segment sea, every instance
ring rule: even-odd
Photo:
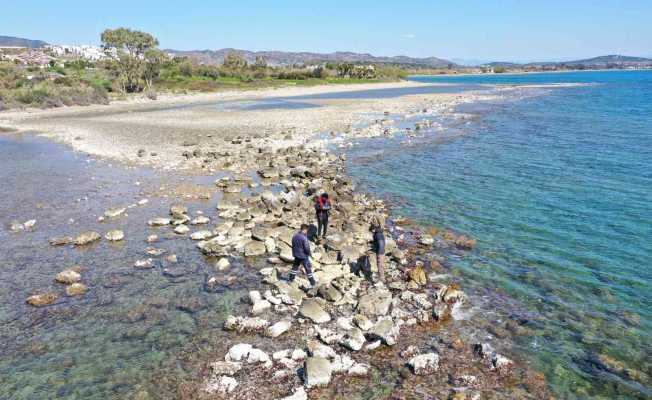
[[[652,71],[583,71],[579,72],[448,76],[416,76],[410,78],[419,82],[452,84],[496,94],[492,100],[463,104],[439,120],[435,127],[424,131],[406,130],[416,120],[403,121],[404,137],[371,139],[357,143],[349,151],[348,171],[365,190],[390,201],[394,212],[422,224],[461,233],[477,239],[477,248],[465,255],[450,259],[450,268],[480,298],[502,297],[491,306],[501,315],[495,324],[511,319],[524,329],[508,335],[539,371],[543,371],[553,392],[561,399],[652,399]]]
[[[506,355],[524,360],[545,374],[548,385],[559,399],[652,399],[652,71],[585,72],[409,78],[439,86],[327,94],[327,98],[362,99],[438,93],[478,92],[478,101],[462,103],[450,110],[377,118],[397,118],[393,136],[353,140],[341,149],[348,154],[347,169],[361,189],[388,200],[395,215],[404,216],[421,226],[462,233],[478,240],[474,250],[445,253],[444,268],[470,297],[470,328],[486,323],[478,340],[514,346]],[[234,258],[230,270],[217,272],[213,260],[203,257],[187,240],[164,229],[149,228],[144,221],[166,215],[181,193],[212,186],[216,176],[200,177],[127,166],[75,152],[70,148],[30,134],[0,135],[0,338],[0,400],[71,399],[179,398],[179,388],[201,381],[207,362],[224,353],[231,339],[221,328],[227,314],[243,314],[247,306],[241,300],[258,282],[257,271]],[[74,236],[89,229],[104,233],[117,227],[126,233],[123,243],[100,242],[83,248],[49,246],[48,239],[57,236]],[[217,104],[215,108],[262,109],[314,107],[311,96],[243,103]],[[57,271],[77,267],[90,291],[83,297],[68,298],[53,278]],[[190,198],[184,201],[192,215],[213,215],[218,197]],[[55,305],[38,309],[24,304],[29,295],[46,291],[60,294]],[[167,250],[150,271],[133,269],[134,261],[150,257],[144,251],[150,246]],[[127,215],[101,222],[98,218],[111,207],[127,207]],[[207,278],[216,275],[235,278],[215,291],[206,286]],[[10,233],[10,222],[32,220],[38,221],[32,230]],[[373,391],[361,384],[359,398],[373,398]],[[160,237],[154,244],[143,240],[153,232]],[[176,265],[163,258],[173,253],[179,259]],[[370,382],[369,386],[397,385],[392,382]]]

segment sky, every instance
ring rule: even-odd
[[[316,1],[262,0],[212,1],[187,0],[180,2],[121,0],[98,2],[71,0],[0,0],[0,34],[42,40],[57,44],[99,44],[100,33],[106,28],[127,27],[149,32],[159,39],[161,47],[182,50],[233,48],[252,50],[308,51],[315,52],[352,51],[384,56],[403,55],[418,57],[432,56],[454,60],[511,61],[521,62],[577,59],[609,54],[618,54],[652,57],[652,0],[521,0],[456,0],[346,1],[336,0]]]

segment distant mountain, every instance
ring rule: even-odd
[[[248,62],[254,62],[257,56],[262,56],[269,65],[280,66],[329,62],[341,62],[387,64],[418,67],[439,68],[446,68],[449,66],[456,66],[456,64],[447,60],[434,57],[420,58],[416,58],[404,56],[382,57],[364,53],[344,52],[338,52],[325,54],[321,53],[302,52],[260,51],[257,52],[228,48],[217,50],[204,50],[182,51],[169,49],[165,51],[176,56],[183,56],[191,58],[201,63],[208,64],[221,64],[228,53],[237,52],[244,56]]]
[[[45,47],[48,43],[44,41],[38,40],[33,40],[15,37],[7,36],[0,36],[0,47],[17,47],[38,48]]]
[[[495,62],[483,64],[484,67],[523,68],[598,68],[612,68],[635,67],[652,67],[652,59],[648,58],[617,55],[607,55],[586,59],[557,62],[533,62],[529,63]]]

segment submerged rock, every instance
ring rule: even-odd
[[[105,236],[105,238],[109,241],[119,241],[123,240],[125,236],[123,231],[121,230],[112,230],[108,232],[107,232]]]
[[[230,376],[234,375],[242,369],[242,363],[238,362],[221,361],[217,361],[210,364],[209,366],[215,375],[226,375]]]
[[[69,296],[76,296],[83,295],[88,291],[88,287],[85,285],[81,283],[74,283],[72,284],[66,288],[66,294]]]
[[[55,280],[60,283],[69,284],[76,283],[74,282],[79,282],[81,279],[81,275],[77,272],[71,269],[67,269],[65,270],[60,272],[55,276]]]
[[[209,394],[216,394],[224,396],[234,391],[237,386],[238,386],[238,382],[233,378],[229,376],[219,376],[210,379],[204,386],[203,390]]]
[[[108,218],[115,218],[125,213],[127,209],[125,208],[115,208],[105,211],[104,216]]]
[[[88,231],[81,234],[75,238],[74,243],[75,245],[79,246],[88,244],[97,241],[101,239],[101,235],[98,233],[94,231]]]
[[[70,237],[55,237],[50,239],[49,240],[49,244],[53,246],[58,246],[70,244],[74,242],[74,238]]]
[[[49,305],[54,303],[58,298],[57,294],[49,293],[44,293],[42,294],[38,294],[30,296],[26,300],[28,304],[38,307]]]
[[[171,220],[168,218],[155,218],[153,219],[148,221],[148,225],[151,226],[164,226],[169,225],[171,224]]]

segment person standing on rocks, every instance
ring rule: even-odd
[[[386,243],[382,225],[378,219],[374,219],[371,226],[371,230],[373,234],[373,239],[372,250],[376,257],[377,265],[379,276],[379,280],[385,284],[385,272],[384,268],[385,260],[385,243]]]
[[[292,251],[294,259],[292,270],[290,272],[288,281],[293,282],[302,264],[305,269],[308,278],[311,285],[315,287],[316,283],[315,278],[314,278],[310,261],[311,252],[308,237],[308,232],[309,226],[306,224],[301,224],[300,231],[295,234],[292,239]]]
[[[327,193],[323,193],[323,194],[317,197],[315,203],[315,207],[318,225],[317,239],[321,238],[326,236],[330,211],[331,209],[331,203],[329,199],[329,195]]]

